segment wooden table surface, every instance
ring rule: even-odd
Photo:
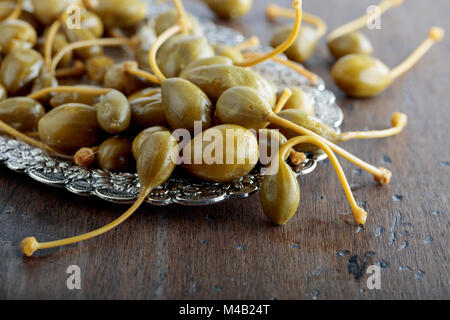
[[[351,222],[350,209],[332,166],[324,162],[313,173],[300,179],[302,197],[300,209],[287,226],[277,227],[268,222],[263,215],[257,195],[245,200],[238,200],[207,207],[184,207],[176,205],[161,208],[145,205],[128,221],[115,230],[95,239],[60,249],[43,252],[32,258],[24,258],[20,252],[20,241],[27,236],[35,236],[43,242],[86,232],[104,225],[120,215],[126,207],[91,198],[81,198],[62,190],[44,186],[25,176],[0,167],[0,298],[7,299],[308,299],[419,299],[450,298],[448,261],[449,255],[449,191],[450,155],[448,141],[450,71],[448,59],[450,51],[450,37],[434,47],[414,69],[394,83],[390,89],[375,99],[359,100],[348,99],[334,85],[329,74],[331,62],[324,42],[306,66],[326,79],[327,87],[337,94],[338,102],[345,114],[344,129],[383,128],[389,126],[392,112],[399,111],[409,114],[409,125],[401,135],[389,139],[344,143],[345,148],[373,164],[389,168],[394,174],[391,184],[380,186],[366,173],[359,174],[347,161],[341,161],[355,192],[357,201],[366,201],[369,215],[365,230],[358,232]],[[393,9],[382,18],[382,30],[366,31],[375,47],[375,55],[393,67],[410,53],[424,38],[432,25],[440,25],[450,31],[450,2],[446,0],[407,0],[402,8]],[[360,15],[374,0],[304,0],[305,11],[320,15],[333,28]],[[270,0],[257,0],[251,14],[241,20],[230,23],[220,22],[238,29],[248,36],[256,34],[267,44],[276,25],[265,20],[264,9]],[[82,289],[70,291],[66,286],[66,267],[77,264],[81,269]],[[381,290],[368,290],[365,269],[372,264],[381,266]],[[184,1],[190,10],[203,17],[214,17],[203,6],[193,1]],[[290,0],[275,1],[287,6]]]

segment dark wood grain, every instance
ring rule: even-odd
[[[355,189],[355,197],[360,201],[367,201],[369,216],[366,229],[357,234],[349,216],[350,210],[335,173],[329,164],[320,165],[314,173],[301,178],[302,202],[296,217],[285,227],[276,227],[267,222],[262,213],[258,196],[201,208],[143,206],[131,219],[115,230],[98,238],[79,244],[40,253],[32,259],[23,258],[18,247],[22,238],[33,235],[43,242],[85,232],[103,225],[120,215],[125,207],[90,198],[80,198],[65,191],[44,186],[22,175],[0,167],[0,298],[13,299],[211,299],[394,299],[398,298],[429,299],[450,297],[448,260],[449,256],[449,136],[450,42],[448,38],[433,49],[412,71],[400,79],[386,92],[375,99],[357,100],[347,99],[334,85],[329,74],[331,62],[324,42],[307,66],[326,80],[328,88],[335,92],[344,111],[346,129],[382,128],[388,126],[392,112],[399,111],[409,114],[409,124],[403,135],[378,141],[348,142],[345,147],[370,162],[388,167],[395,175],[389,186],[379,186],[365,173],[359,175],[349,163],[342,161],[343,167]],[[375,54],[390,66],[394,66],[410,53],[425,37],[430,26],[437,24],[450,30],[450,4],[448,0],[408,0],[402,8],[392,10],[382,18],[383,29],[367,32],[376,49]],[[306,10],[319,15],[333,28],[361,14],[374,1],[334,0],[320,1],[304,0]],[[268,0],[257,0],[253,12],[241,20],[232,23],[218,22],[238,29],[249,36],[257,33],[266,44],[278,23],[268,23],[263,14]],[[382,290],[368,290],[363,266],[360,280],[348,269],[381,262],[387,262],[382,272]],[[82,271],[82,290],[69,291],[66,286],[66,268],[70,265],[79,265]],[[203,17],[214,17],[203,6],[192,1],[186,1],[187,8]],[[289,5],[289,0],[275,1],[282,5]],[[392,228],[400,214],[403,221]],[[384,229],[384,233],[375,237],[380,227]],[[394,199],[395,195],[402,196],[401,202]],[[388,157],[393,162],[382,164]],[[392,243],[391,238],[394,233],[397,239]],[[338,251],[348,255],[339,256]]]

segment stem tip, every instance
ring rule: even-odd
[[[432,27],[429,32],[429,37],[434,40],[434,41],[439,42],[443,39],[445,34],[445,30],[443,28],[434,26],[436,27]]]
[[[302,5],[302,1],[300,0],[295,0],[293,3],[292,7],[295,9],[299,9]]]
[[[39,244],[35,237],[28,237],[23,240],[21,244],[21,249],[22,253],[26,255],[27,257],[31,257],[34,252],[38,250],[39,246]]]
[[[380,172],[376,175],[374,175],[374,180],[382,184],[389,184],[390,181],[392,177],[392,172],[385,168],[379,167],[381,168],[378,168]]]
[[[396,113],[393,114],[391,122],[393,127],[397,127],[402,128],[406,127],[408,119],[407,115],[405,114],[396,112]]]
[[[358,207],[353,210],[353,214],[354,220],[357,224],[362,225],[364,225],[366,221],[367,217],[367,213],[363,208],[359,207]]]

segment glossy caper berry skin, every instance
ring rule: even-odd
[[[0,72],[0,82],[4,85],[7,90],[9,95],[12,96],[16,95],[38,77],[44,62],[41,54],[35,50],[29,49],[15,49],[6,56],[1,63]]]
[[[2,85],[0,83],[0,102],[6,99],[7,99],[8,95],[6,88]]]
[[[6,19],[11,13],[13,11],[15,7],[15,3],[13,2],[0,1],[3,2],[1,6],[0,7],[0,21],[2,21]]]
[[[108,139],[103,142],[99,147],[98,152],[96,156],[97,162],[101,169],[105,169],[111,171],[125,171],[129,168],[132,161],[132,156],[131,149],[132,145],[131,141],[126,138],[118,137],[117,136]]]
[[[264,78],[259,74],[248,68],[244,68],[236,66],[220,65],[213,65],[209,66],[204,66],[193,69],[186,74],[186,79],[190,81],[202,89],[213,102],[217,101],[222,94],[229,89],[238,86],[244,86],[256,89],[263,98],[272,106],[274,106],[276,101],[276,94],[273,86]]]
[[[308,93],[307,93],[300,87],[291,87],[290,89],[292,93],[291,97],[288,100],[283,108],[284,109],[297,109],[302,111],[310,115],[315,115],[315,111],[314,104],[313,100]],[[279,91],[278,96],[278,100],[283,93]]]
[[[216,115],[222,123],[231,123],[251,129],[262,129],[268,126],[269,122],[265,119],[265,115],[272,111],[270,104],[261,96],[257,90],[249,87],[238,86],[229,89],[222,94],[216,104]]]
[[[139,69],[150,72],[152,71],[150,66],[148,58],[148,54],[150,49],[142,48],[137,48],[135,51],[135,59],[138,65]]]
[[[49,102],[52,108],[55,108],[62,105],[70,103],[77,103],[92,106],[99,102],[100,97],[96,95],[84,93],[74,92],[61,92],[59,93],[55,93],[51,98]],[[82,87],[95,88],[92,86],[79,86]]]
[[[293,44],[284,52],[288,58],[294,61],[302,63],[306,62],[314,53],[317,47],[318,42],[320,38],[315,28],[311,26],[307,25],[302,25],[302,27],[297,38],[295,40]],[[277,30],[271,41],[271,46],[276,47],[280,45],[287,40],[290,36],[292,32],[292,26],[284,26]]]
[[[165,113],[165,109],[163,104],[161,94],[157,94],[149,97],[143,97],[136,99],[131,100],[130,104],[132,115],[132,128],[141,130],[147,128],[155,126],[168,126]]]
[[[337,86],[350,96],[360,98],[371,97],[377,95],[386,89],[391,84],[393,79],[390,74],[390,70],[386,65],[376,58],[363,54],[350,54],[339,59],[332,68],[332,76]]]
[[[70,4],[71,0],[31,0],[34,11],[34,15],[42,24],[47,25],[51,24],[54,21],[59,18],[61,14]]]
[[[261,183],[260,196],[261,204],[265,215],[270,221],[278,225],[284,225],[294,216],[298,208],[300,201],[300,189],[296,175],[290,167],[282,160],[279,163],[278,171],[273,175],[266,175]]]
[[[145,1],[137,0],[129,0],[125,1],[121,0],[97,0],[95,4],[92,7],[88,8],[100,16],[106,27],[111,28],[117,27],[120,28],[129,28],[134,26],[144,19],[147,15],[147,5]]]
[[[221,182],[236,181],[252,171],[258,161],[259,155],[258,143],[254,134],[249,130],[243,127],[234,125],[219,125],[206,130],[194,137],[187,146],[183,149],[183,155],[190,154],[189,164],[184,157],[184,166],[188,172],[204,180]],[[212,136],[223,142],[216,145],[218,149],[212,155],[211,150],[213,142],[211,140]],[[195,150],[199,150],[194,146],[201,146],[203,151],[199,156]],[[215,158],[209,158],[210,154]],[[198,161],[196,163],[196,156]]]
[[[115,89],[122,92],[128,96],[137,91],[142,89],[148,86],[137,77],[128,74],[125,70],[123,64],[117,64],[108,69],[104,77],[104,86],[108,88]]]
[[[233,61],[229,58],[224,56],[212,56],[214,57],[203,58],[192,62],[186,66],[180,74],[181,79],[182,78],[186,78],[187,74],[192,70],[196,68],[204,66],[217,65],[226,65],[230,66],[233,65]]]
[[[45,110],[43,106],[38,102],[32,99],[24,97],[15,97],[4,100],[0,102],[0,119],[14,128],[19,131],[27,133],[35,132],[37,129],[39,120],[45,115]]]
[[[154,28],[157,36],[158,36],[171,27],[176,24],[179,18],[179,14],[175,9],[171,9],[164,12],[157,16],[155,20],[155,24]],[[190,14],[188,14],[188,18],[192,26],[190,30],[190,34],[199,35],[203,35],[203,30],[197,18]]]
[[[137,135],[133,141],[132,146],[132,152],[135,159],[139,158],[140,150],[141,148],[144,143],[148,137],[154,133],[161,131],[165,131],[169,132],[171,131],[167,128],[162,126],[155,126],[146,129],[142,131]]]
[[[182,128],[194,133],[194,128],[195,122],[200,122],[202,126],[203,130],[207,129],[213,126],[213,105],[207,95],[198,87],[185,79],[179,78],[166,79],[162,84],[162,100],[167,121],[172,129],[178,129]]]
[[[192,62],[200,59],[214,56],[214,51],[205,37],[196,35],[183,35],[171,43],[172,44],[158,53],[157,58],[158,65],[160,66],[161,70],[166,77],[177,77],[186,66]]]
[[[328,42],[328,47],[335,60],[345,56],[349,54],[364,54],[371,55],[373,52],[373,48],[371,43],[367,37],[363,33],[356,31],[341,36]]]
[[[32,92],[36,92],[46,88],[57,87],[58,85],[58,81],[55,76],[50,73],[49,71],[44,68],[41,71],[40,75],[34,80],[33,85],[31,90]],[[38,99],[48,102],[50,94],[48,96],[42,99]]]
[[[257,132],[259,146],[260,154],[260,160],[263,156],[268,157],[275,159],[281,147],[288,141],[286,137],[278,130],[272,129],[258,129]],[[264,165],[269,165],[269,163],[261,163]]]
[[[217,44],[213,46],[215,51],[216,56],[221,56],[229,58],[233,63],[237,63],[243,61],[244,59],[241,51],[235,47],[226,45],[221,45]]]
[[[3,54],[7,54],[16,49],[32,49],[37,41],[37,34],[33,26],[26,22],[22,20],[8,20],[0,22],[0,46],[2,49]]]
[[[113,134],[117,134],[122,132],[128,129],[130,125],[131,121],[131,109],[128,100],[125,95],[120,92],[116,90],[112,90],[103,97],[101,99],[94,107],[97,111],[97,119],[98,123],[102,129],[108,133]]]
[[[220,17],[226,19],[232,19],[241,17],[247,14],[251,9],[253,4],[253,0],[205,0],[206,3],[212,11],[213,11]]]
[[[91,106],[74,103],[70,103],[55,108],[46,114],[40,120],[38,126],[38,130],[41,141],[54,148],[62,151],[72,153],[83,147],[87,147],[95,145],[98,141],[100,137],[101,131],[100,127],[97,121],[97,110]]]
[[[147,136],[143,141],[142,144],[137,153],[137,172],[142,191],[150,191],[159,186],[170,178],[176,166],[174,160],[176,160],[178,150],[178,146],[177,142],[170,132],[164,131],[159,131]]]
[[[89,79],[95,81],[99,83],[103,83],[106,74],[109,69],[115,65],[115,61],[111,58],[105,55],[96,56],[89,58],[86,62],[86,71]]]

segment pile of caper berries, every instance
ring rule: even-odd
[[[356,202],[335,154],[339,155],[372,174],[377,182],[388,184],[392,174],[387,169],[374,167],[336,145],[352,139],[382,138],[400,133],[407,123],[405,114],[395,113],[392,119],[392,127],[384,130],[339,133],[316,118],[313,99],[300,86],[279,90],[252,67],[271,59],[292,68],[314,82],[317,77],[297,63],[278,57],[284,51],[292,60],[303,61],[313,53],[316,43],[302,43],[304,33],[315,31],[302,28],[302,18],[317,25],[316,42],[324,34],[324,27],[316,17],[303,13],[301,0],[295,0],[289,14],[295,19],[295,24],[276,35],[273,52],[263,53],[252,50],[256,43],[255,38],[237,46],[218,45],[207,40],[198,19],[186,12],[181,0],[174,0],[175,7],[152,19],[147,18],[147,6],[143,1],[99,0],[19,0],[0,2],[0,130],[56,156],[69,159],[81,166],[97,167],[111,171],[137,171],[140,183],[139,199],[124,215],[101,229],[79,236],[49,243],[39,243],[33,236],[22,241],[22,251],[29,257],[37,250],[65,245],[94,237],[115,227],[132,215],[153,190],[168,180],[177,166],[181,167],[190,174],[205,180],[217,182],[239,181],[256,167],[260,158],[260,146],[271,146],[270,141],[277,141],[281,149],[271,156],[271,162],[279,164],[277,172],[264,178],[261,187],[261,202],[265,215],[276,224],[286,224],[297,211],[300,199],[300,190],[297,179],[288,161],[301,166],[310,152],[323,152],[327,154],[336,170],[352,209],[355,221],[364,225],[367,214]],[[172,160],[188,154],[195,158],[194,145],[200,145],[204,151],[210,147],[209,137],[213,131],[224,136],[223,143],[220,147],[223,155],[233,151],[235,161],[231,163],[183,162],[177,164]],[[250,11],[252,1],[220,1],[206,0],[207,5],[222,18],[236,18]],[[364,84],[350,85],[339,75],[344,66],[333,67],[333,74],[343,88],[351,87],[357,96],[378,91],[382,86],[366,89]],[[191,135],[192,140],[182,145],[171,133],[182,128]],[[120,47],[132,58],[125,61],[116,59],[107,47]],[[354,67],[377,62],[366,55],[346,63]],[[342,41],[339,45],[330,43],[330,50],[342,52]],[[434,29],[430,37],[436,40],[441,35],[439,29]],[[194,136],[195,123],[201,123],[202,132]],[[236,136],[230,142],[225,138],[231,130]],[[232,143],[240,139],[246,144]]]

